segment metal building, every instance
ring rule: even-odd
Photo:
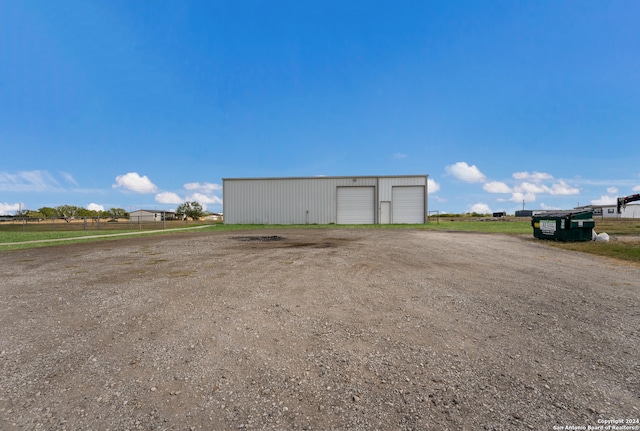
[[[164,217],[167,220],[171,220],[175,219],[175,212],[166,211],[162,210],[151,210],[139,209],[141,210],[132,211],[130,214],[130,220],[137,223],[146,222],[153,222],[162,221]]]
[[[427,205],[427,175],[412,175],[410,176],[364,176],[273,178],[231,178],[223,179],[223,211],[225,224],[377,224],[402,223],[426,223]]]

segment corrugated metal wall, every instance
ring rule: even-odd
[[[427,175],[420,176],[372,177],[313,177],[291,178],[245,178],[223,179],[223,201],[224,223],[229,224],[323,224],[336,223],[337,211],[337,187],[342,186],[376,186],[376,214],[381,200],[391,200],[392,196],[391,189],[393,185],[424,185],[426,194]],[[377,213],[374,222],[379,222]]]

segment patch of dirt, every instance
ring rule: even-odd
[[[640,235],[611,235],[610,237],[611,241],[615,241],[627,243],[640,243]]]
[[[104,429],[163,430],[261,429],[551,430],[558,426],[597,426],[601,420],[640,418],[640,268],[592,256],[555,249],[531,238],[402,230],[282,229],[240,232],[184,233],[158,237],[128,238],[115,242],[76,244],[0,253],[0,430]]]
[[[259,241],[263,242],[280,241],[286,238],[277,235],[273,235],[269,236],[243,236],[233,237],[232,239],[240,241]]]

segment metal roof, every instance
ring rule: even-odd
[[[294,180],[299,179],[303,180],[316,179],[333,179],[356,178],[396,178],[419,177],[428,177],[428,174],[416,174],[412,175],[353,175],[331,176],[324,176],[320,175],[316,176],[283,177],[252,177],[230,178],[223,178],[222,181],[229,180]]]

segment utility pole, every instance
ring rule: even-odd
[[[22,214],[22,206],[20,201],[19,206],[18,216],[22,218],[22,229],[24,233],[25,228],[25,224],[26,220],[24,218]]]

